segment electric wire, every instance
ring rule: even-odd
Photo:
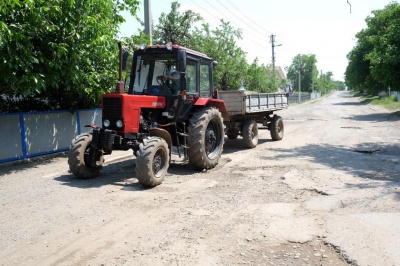
[[[256,30],[255,28],[251,26],[236,15],[227,8],[226,5],[222,4],[220,0],[217,0],[221,5],[223,7],[230,13],[240,20],[241,21],[252,29],[260,35],[265,35],[259,31],[261,30]],[[251,22],[255,25],[256,25],[263,30],[271,34],[273,33],[265,29],[256,23],[252,20],[250,19]],[[230,0],[226,0],[233,6],[237,11],[238,9],[235,5],[234,6]],[[287,53],[288,55],[292,53],[297,53],[292,50],[292,52],[291,53],[289,52]],[[265,45],[258,45],[264,48],[265,50]],[[241,12],[239,13],[243,14],[245,13]],[[206,0],[207,4],[209,2]],[[280,54],[279,56],[281,57],[282,55]],[[247,17],[248,19],[248,16],[244,16]],[[286,55],[285,58],[287,58]],[[276,62],[278,61],[279,62],[277,59]],[[215,10],[215,7],[214,8]]]
[[[227,0],[228,4],[229,4],[236,10],[249,20],[255,25],[261,29],[262,30],[266,32],[264,33],[272,34],[272,32],[268,30],[261,26],[257,23],[251,18],[248,16],[238,8],[229,0]]]
[[[219,0],[216,1],[221,5],[223,9],[230,13],[238,21],[227,21],[233,24],[237,27],[242,31],[242,37],[239,41],[244,41],[244,37],[249,40],[255,45],[256,45],[264,50],[267,48],[267,45],[255,40],[254,38],[258,39],[262,36],[265,36],[267,34],[272,34],[272,32],[266,29],[258,24],[253,20],[246,15],[230,0],[226,0],[227,2],[223,3]],[[275,62],[287,61],[290,62],[291,54],[298,54],[288,47],[285,43],[282,47],[284,47],[284,49],[279,48],[279,55],[276,59]],[[189,1],[220,23],[222,17],[219,17],[212,12],[208,9],[194,0]],[[230,6],[234,10],[240,13],[244,17],[248,19],[248,22],[245,21],[227,7]],[[217,8],[207,0],[205,2],[214,10],[220,14],[222,10]],[[260,59],[268,56],[265,53],[261,58],[257,56]],[[246,25],[248,27],[242,27]],[[279,60],[281,59],[287,59],[285,60]],[[166,0],[161,1],[167,2]],[[281,40],[281,38],[278,39]]]
[[[255,29],[241,18],[234,13],[229,9],[219,0],[216,1],[231,14],[239,20],[250,28],[255,32],[257,33],[255,34],[258,34],[263,35],[261,34],[260,34],[258,30]],[[209,2],[206,0],[207,4]],[[254,34],[253,32],[252,35]]]
[[[262,43],[260,43],[254,39],[252,38],[248,38],[251,40],[257,45],[262,48],[265,48],[265,44],[264,46]],[[247,31],[239,24],[235,22],[232,22],[232,24],[235,24],[237,26],[241,29],[242,33],[246,33]],[[209,2],[206,0],[205,2],[209,5],[219,13],[221,13],[221,11],[219,10]],[[252,36],[256,38],[259,38],[259,35],[255,35],[250,33],[252,32],[249,32]]]

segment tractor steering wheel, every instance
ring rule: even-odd
[[[165,85],[166,81],[165,77],[162,75],[161,76],[157,76],[156,79],[157,83],[160,85]]]

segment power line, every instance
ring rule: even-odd
[[[217,17],[213,14],[201,6],[193,0],[190,0],[192,3],[201,9],[205,12],[207,13],[219,21],[220,21],[220,18]],[[254,41],[252,42],[261,48],[265,48],[265,45],[263,45],[252,39],[250,40]],[[214,7],[208,3],[211,6],[215,9],[215,7]],[[237,25],[236,22],[235,24]],[[240,28],[240,25],[239,26]]]
[[[219,21],[221,19],[217,17],[211,13],[210,12],[199,5],[193,0],[190,0],[191,2],[200,8],[207,13],[215,18]]]
[[[259,35],[263,36],[264,34],[265,33],[261,33],[260,30],[256,29],[252,26],[248,24],[248,23],[244,21],[230,10],[219,0],[217,0],[219,4],[223,7],[230,13],[235,17],[237,18],[254,31]],[[227,0],[228,4],[229,4],[242,15],[247,18],[256,26],[261,29],[265,32],[270,32],[258,24],[253,20],[247,16],[242,12],[229,0]],[[292,50],[292,53],[290,53],[288,51],[289,56],[291,54],[295,54],[299,52],[296,52],[291,49],[289,50]],[[265,48],[265,44],[261,47]],[[274,61],[274,58],[272,58],[272,61]],[[284,58],[288,58],[286,57],[284,56]],[[271,34],[273,35],[272,32]],[[249,33],[251,33],[250,31]],[[254,35],[253,33],[252,35]],[[257,37],[259,37],[258,35]],[[207,0],[206,1],[207,3]],[[215,10],[215,7],[214,8]]]
[[[251,35],[256,38],[259,38],[259,35],[255,35],[250,32],[249,32],[241,27],[242,26],[236,23],[232,23],[234,24],[238,26],[239,26],[239,27],[242,31],[246,31],[247,32]],[[265,48],[265,45],[260,43],[254,39],[250,38],[249,39],[251,40],[256,44],[261,47],[264,48]],[[205,2],[218,12],[221,12],[218,9],[209,2],[206,0]],[[235,16],[233,13],[228,10],[231,14]]]
[[[273,33],[263,27],[261,26],[253,20],[243,12],[241,12],[239,8],[238,8],[229,0],[226,1],[230,4],[230,5],[245,17],[249,20],[255,25],[257,26],[262,30],[269,34],[271,34]]]
[[[235,14],[229,9],[219,0],[216,1],[222,6],[230,13],[235,17],[238,19],[253,30],[258,34],[259,34],[259,31],[255,29],[250,25]]]
[[[222,7],[216,7],[214,4],[207,0],[205,1],[209,7],[204,6],[204,4],[199,4],[199,2],[194,0],[190,0],[191,3],[201,9],[201,11],[207,14],[217,21],[221,23],[222,16],[218,16],[215,12],[221,13],[225,11],[229,12],[233,16],[233,20],[226,22],[233,24],[241,30],[243,35],[241,39],[237,40],[240,42],[245,42],[245,39],[251,42],[258,47],[262,48],[261,53],[258,57],[265,58],[264,61],[268,57],[266,54],[268,46],[269,46],[266,41],[267,37],[265,33],[269,31],[258,24],[243,12],[239,10],[235,4],[230,0],[223,1],[217,0],[219,5]],[[282,46],[285,50],[280,50],[279,58],[289,62],[292,60],[292,54],[296,54],[299,52],[295,52],[286,45]],[[262,40],[266,40],[261,43],[255,39]],[[242,45],[246,44],[242,44],[241,47],[246,48]],[[282,42],[281,38],[277,38],[281,41]],[[292,51],[288,51],[289,48]],[[281,61],[280,59],[275,61]],[[186,2],[188,1],[184,0]]]

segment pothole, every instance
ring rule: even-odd
[[[316,239],[310,242],[302,243],[296,243],[290,242],[279,246],[274,248],[269,252],[269,257],[274,260],[274,264],[279,264],[290,265],[288,264],[297,265],[305,264],[308,265],[355,265],[348,257],[343,255],[344,254],[339,248],[327,243],[322,239]]]
[[[366,154],[372,154],[376,152],[380,152],[381,151],[380,149],[366,150],[361,150],[355,149],[357,150],[353,150],[353,152],[361,153]]]
[[[304,188],[306,189],[302,189],[304,190],[317,193],[318,194],[326,196],[328,196],[330,195],[326,192],[319,190],[315,188]]]
[[[360,127],[352,127],[348,126],[350,127],[342,127],[340,128],[347,129],[363,129]]]
[[[340,248],[325,242],[322,237],[311,241],[303,243],[293,242],[289,242],[276,246],[270,246],[261,248],[243,249],[235,258],[235,262],[232,264],[271,265],[350,265],[357,265],[356,263],[347,257],[345,253],[340,250]]]

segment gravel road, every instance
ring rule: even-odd
[[[217,167],[209,171],[196,172],[175,154],[164,184],[151,189],[144,189],[135,178],[135,160],[131,152],[114,152],[98,179],[77,181],[68,171],[66,155],[36,159],[29,162],[0,165],[0,265],[350,265],[400,265],[400,118],[381,107],[364,104],[347,92],[338,92],[330,96],[277,112],[284,118],[285,135],[282,141],[272,142],[268,130],[260,130],[261,139],[255,149],[243,149],[241,139],[225,141],[223,155]]]

